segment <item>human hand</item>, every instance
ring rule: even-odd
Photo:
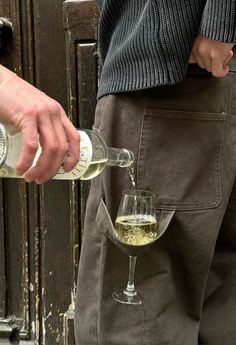
[[[80,140],[78,132],[69,120],[60,104],[33,86],[22,79],[12,72],[0,65],[0,121],[4,123],[13,132],[21,132],[22,138],[22,147],[20,156],[15,168],[18,175],[22,175],[27,182],[35,181],[36,183],[41,184],[52,178],[58,171],[63,163],[63,169],[67,172],[73,168],[79,159],[79,144]],[[35,166],[31,167],[40,142],[42,151],[38,160]]]
[[[211,72],[213,76],[218,77],[224,77],[228,74],[229,70],[228,63],[233,56],[232,47],[233,49],[234,44],[228,43],[223,42],[210,39],[201,35],[198,35],[195,40],[192,48],[190,57],[189,62],[191,64],[197,63],[201,68],[205,69],[209,72]]]

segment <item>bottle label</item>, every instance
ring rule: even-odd
[[[83,131],[79,131],[80,135],[80,158],[75,168],[76,170],[76,174],[77,178],[79,178],[84,175],[88,168],[91,163],[92,159],[92,154],[93,150],[91,141],[87,133]]]
[[[8,146],[8,140],[6,130],[4,125],[0,123],[0,167],[4,164],[7,156]]]

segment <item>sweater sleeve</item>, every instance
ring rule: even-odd
[[[224,42],[232,43],[236,43],[236,0],[207,0],[205,8],[203,14],[201,24],[199,30],[200,34],[211,39],[218,40]]]

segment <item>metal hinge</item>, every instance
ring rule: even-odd
[[[24,328],[24,324],[23,319],[19,319],[14,317],[11,318],[7,319],[1,319],[0,317],[0,345],[1,343],[1,338],[9,339],[11,345],[12,344],[20,344],[20,339],[26,339],[30,338],[28,333]]]

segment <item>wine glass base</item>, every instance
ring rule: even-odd
[[[138,292],[132,293],[127,292],[124,290],[119,290],[121,291],[113,292],[112,295],[113,299],[121,303],[126,304],[135,305],[139,305],[143,302],[142,301]]]

